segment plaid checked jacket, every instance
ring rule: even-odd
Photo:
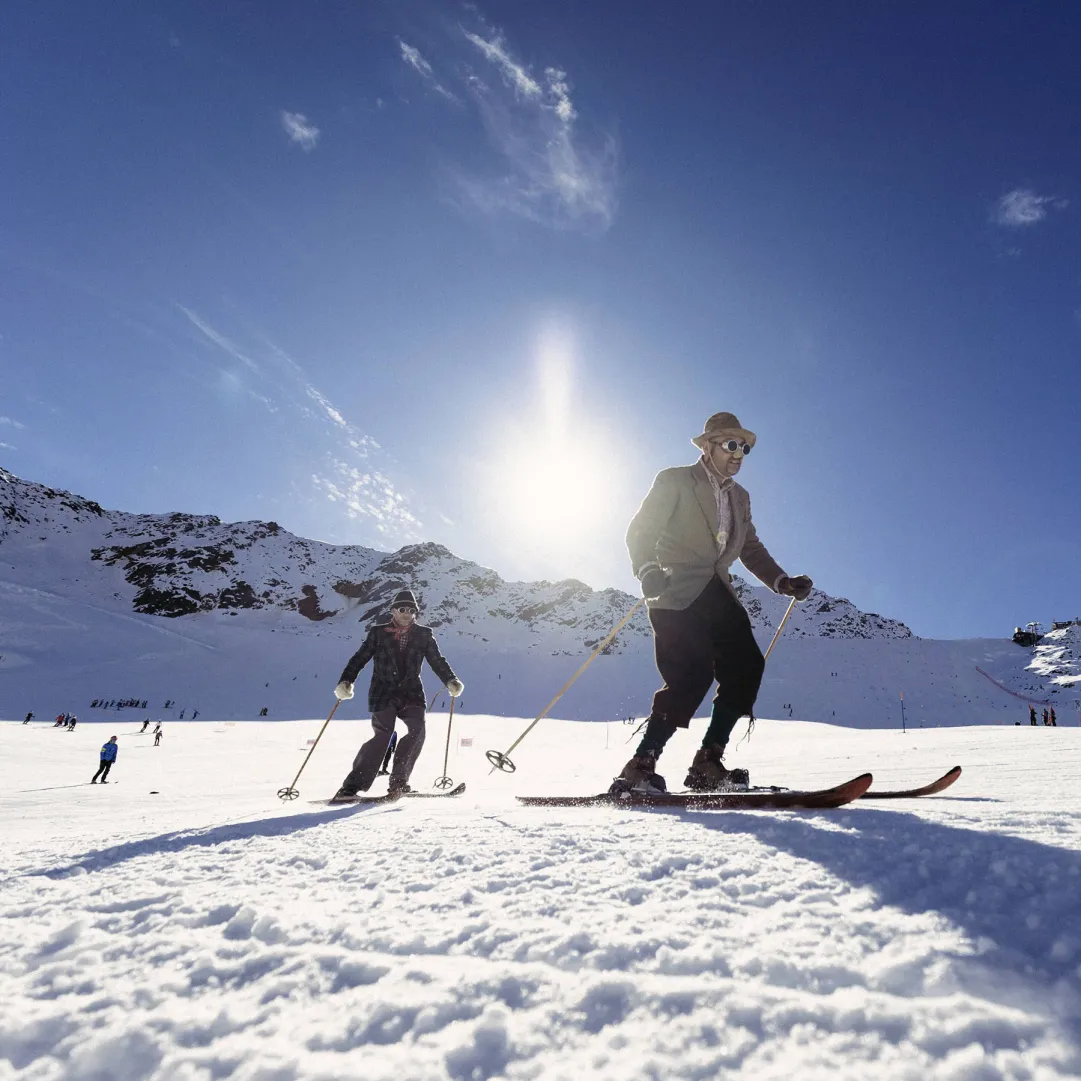
[[[434,673],[445,684],[456,677],[449,664],[440,652],[431,629],[415,623],[410,630],[402,664],[391,632],[393,623],[387,622],[372,626],[360,649],[350,658],[341,675],[341,681],[353,683],[369,660],[374,661],[368,701],[369,710],[373,712],[385,708],[394,700],[401,704],[412,703],[426,704],[420,676],[423,661],[427,660]]]

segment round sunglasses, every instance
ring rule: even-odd
[[[734,453],[738,450],[741,450],[744,456],[748,455],[754,447],[751,444],[734,439],[716,440],[711,442],[711,445],[721,448],[729,453]]]
[[[399,614],[403,614],[410,613],[415,615],[417,614],[417,610],[409,606],[402,606],[393,609],[393,611]]]

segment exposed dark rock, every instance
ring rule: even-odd
[[[336,614],[338,610],[326,611],[321,609],[316,588],[310,584],[302,587],[303,598],[297,602],[297,610],[300,614],[313,621],[320,621]]]

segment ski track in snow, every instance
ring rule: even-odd
[[[272,794],[291,779],[321,722],[169,725],[160,749],[126,723],[82,724],[71,734],[40,725],[0,724],[0,754],[8,766],[0,899],[0,1078],[287,1081],[291,1079],[620,1079],[895,1079],[1048,1081],[1081,1073],[1081,730],[995,727],[864,733],[808,723],[763,721],[729,761],[751,767],[753,780],[808,787],[837,782],[869,768],[879,789],[929,781],[957,762],[966,769],[958,784],[938,797],[814,813],[524,808],[512,793],[599,791],[628,755],[626,726],[544,721],[516,753],[518,774],[489,776],[482,750],[507,746],[527,722],[470,716],[457,731],[449,773],[471,786],[462,798],[328,809],[304,802],[331,793],[370,726],[333,724],[300,782],[301,801],[281,806]],[[441,772],[445,717],[430,715],[429,740],[413,778],[419,788]],[[100,744],[120,732],[120,757],[108,788],[72,787],[90,777]],[[694,748],[693,734],[679,733],[661,762],[675,788]]]

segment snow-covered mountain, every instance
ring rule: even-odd
[[[0,471],[0,712],[71,709],[92,720],[92,699],[144,698],[155,714],[166,700],[216,716],[253,716],[264,706],[274,718],[320,713],[328,690],[366,626],[385,613],[392,594],[405,586],[417,592],[425,622],[438,629],[443,650],[469,686],[463,704],[480,712],[520,715],[539,711],[586,655],[637,600],[617,589],[594,590],[580,581],[514,583],[435,544],[410,545],[392,553],[301,539],[272,522],[221,523],[216,517],[184,514],[146,515],[107,510],[90,500]],[[1035,657],[1007,639],[949,644],[918,639],[902,624],[816,590],[793,614],[767,671],[759,712],[871,726],[899,723],[902,690],[911,723],[970,723],[1019,712],[1016,695],[1039,700],[1076,695],[1079,652],[1070,632],[1041,644]],[[642,716],[656,683],[648,620],[642,609],[560,705],[559,714],[570,717]],[[771,636],[788,602],[766,589],[739,581],[737,587],[763,642]]]

